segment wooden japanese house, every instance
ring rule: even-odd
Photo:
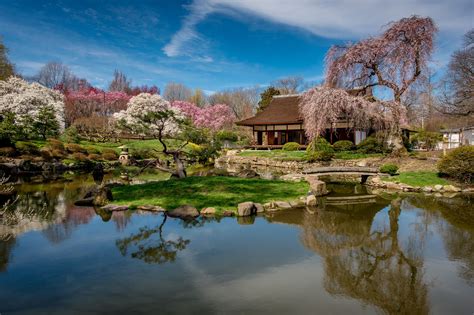
[[[300,94],[293,94],[291,95],[283,95],[273,96],[272,101],[263,111],[259,112],[253,117],[237,122],[237,125],[252,127],[253,132],[254,142],[257,146],[278,148],[288,142],[296,142],[305,146],[308,142],[303,125],[303,120],[300,114],[298,105]],[[349,140],[357,144],[367,137],[368,130],[359,130],[352,127],[347,119],[340,118],[336,123],[329,123],[323,135],[331,144],[339,140]]]

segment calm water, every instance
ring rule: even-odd
[[[377,313],[398,314],[474,314],[474,217],[473,200],[468,198],[436,199],[415,195],[396,198],[370,198],[361,203],[345,204],[343,199],[326,200],[324,208],[312,211],[294,209],[269,216],[242,219],[200,220],[189,223],[148,213],[126,212],[99,215],[91,208],[74,207],[72,203],[91,182],[82,178],[70,183],[60,183],[43,186],[24,185],[18,188],[20,197],[15,214],[4,215],[0,224],[0,314],[91,314],[95,313],[212,314],[216,313],[365,314]],[[333,197],[365,193],[360,187],[336,186]]]

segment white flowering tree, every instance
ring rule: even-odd
[[[0,114],[2,121],[8,117],[17,131],[25,137],[41,137],[45,138],[49,135],[54,135],[64,129],[64,99],[60,92],[47,88],[37,83],[29,83],[17,77],[11,77],[5,81],[0,81]]]
[[[114,115],[119,129],[127,131],[137,135],[144,136],[153,137],[159,140],[162,145],[161,153],[172,157],[175,165],[175,170],[171,169],[167,164],[158,159],[156,165],[157,168],[174,174],[180,178],[186,177],[183,149],[188,142],[183,141],[182,145],[170,150],[170,146],[166,142],[167,139],[180,140],[185,122],[185,117],[178,108],[172,107],[170,103],[164,99],[159,95],[154,95],[146,93],[142,93],[130,99],[127,109],[119,112]]]

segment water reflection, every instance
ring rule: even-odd
[[[168,262],[174,262],[178,252],[184,250],[191,241],[180,237],[174,240],[172,239],[165,239],[163,236],[163,228],[167,220],[167,216],[163,214],[162,222],[154,228],[150,228],[146,226],[139,229],[139,232],[128,237],[116,241],[116,244],[123,256],[126,256],[129,251],[132,258],[140,259],[147,263],[153,263],[162,264]]]
[[[143,301],[144,295],[138,288],[146,285],[150,300],[167,298],[163,291],[179,292],[183,298],[163,310],[173,309],[176,305],[211,305],[201,294],[203,290],[210,294],[214,307],[224,307],[221,303],[236,305],[256,301],[248,289],[260,288],[254,293],[262,309],[272,309],[273,298],[277,297],[286,310],[296,309],[292,299],[304,303],[311,294],[336,308],[340,301],[351,301],[355,313],[359,302],[366,310],[389,314],[424,314],[440,312],[439,303],[431,296],[440,289],[432,285],[439,275],[439,270],[429,270],[434,260],[443,267],[442,272],[452,267],[453,271],[446,276],[453,285],[447,289],[460,296],[462,310],[468,308],[471,301],[462,296],[474,285],[474,214],[472,210],[472,197],[435,199],[418,194],[383,198],[371,196],[361,185],[336,185],[331,187],[332,193],[317,209],[295,209],[254,217],[218,219],[201,217],[192,221],[184,221],[146,212],[134,211],[111,213],[73,205],[73,201],[82,196],[88,185],[94,185],[92,179],[82,178],[77,182],[65,182],[44,186],[22,186],[17,189],[19,200],[14,210],[0,219],[0,277],[0,291],[16,285],[34,300],[44,275],[55,274],[49,281],[57,292],[64,290],[72,297],[81,289],[99,286],[100,290],[113,290],[117,283],[136,281],[139,285],[127,292],[133,301]],[[22,279],[21,272],[28,272],[37,285]],[[76,271],[62,270],[59,266],[67,256],[68,267]],[[24,253],[38,244],[42,246],[34,254]],[[85,271],[92,273],[89,282],[81,278]],[[74,284],[64,285],[63,279],[74,278]],[[110,264],[116,266],[116,274],[108,273]],[[240,300],[237,296],[245,291],[248,299]],[[199,288],[197,292],[182,290],[194,286]],[[52,297],[45,292],[47,305]],[[36,260],[46,269],[36,268]],[[304,287],[297,282],[308,279]],[[288,288],[274,288],[277,283]],[[344,202],[348,196],[357,198]],[[8,310],[16,310],[10,303]],[[39,237],[44,243],[36,243]],[[307,302],[308,307],[315,304]]]

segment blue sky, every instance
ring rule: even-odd
[[[377,34],[388,22],[414,14],[433,17],[440,30],[432,66],[439,68],[445,66],[452,51],[459,47],[463,34],[474,25],[474,0],[443,0],[396,1],[358,0],[253,0],[125,1],[121,0],[111,1],[22,1],[0,0],[0,35],[10,50],[9,56],[20,72],[26,75],[34,74],[45,63],[52,60],[61,61],[70,66],[74,73],[101,87],[106,87],[115,69],[120,69],[133,79],[134,85],[155,84],[162,88],[169,81],[181,82],[191,87],[212,91],[231,88],[267,84],[275,79],[291,75],[303,76],[308,81],[322,80],[324,73],[324,55],[330,46]]]

